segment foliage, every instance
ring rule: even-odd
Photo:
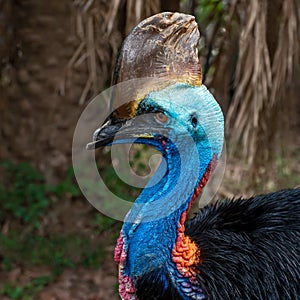
[[[93,221],[92,219],[91,225],[95,227],[95,231],[97,234],[101,234],[101,233],[110,229],[117,221],[115,221],[115,220],[105,216],[99,213],[97,213],[94,219]]]
[[[63,195],[67,195],[71,197],[78,197],[80,194],[79,190],[76,184],[74,184],[74,172],[72,168],[69,168],[66,175],[65,179],[60,183],[56,185],[49,185],[47,186],[49,191],[53,192],[57,197],[62,197]]]
[[[111,192],[122,199],[127,201],[134,202],[144,186],[152,176],[158,166],[159,162],[157,158],[162,156],[152,147],[141,145],[132,145],[129,154],[129,161],[122,159],[114,159],[118,162],[113,165],[111,159],[111,149],[107,152],[98,152],[100,156],[98,160],[98,168],[100,175],[108,189]],[[101,197],[105,199],[110,196],[104,194],[107,192],[99,190],[98,184],[94,182],[87,182],[90,191],[92,190],[99,195],[102,192]],[[136,184],[140,186],[134,186],[135,182],[124,182],[134,174],[141,180]],[[110,203],[103,203],[102,205],[113,205]],[[103,165],[103,161],[111,163]],[[124,154],[120,153],[118,155],[122,156]],[[114,210],[113,206],[110,208]]]
[[[2,162],[0,165],[1,175],[0,194],[0,221],[5,224],[9,224],[0,234],[0,271],[9,272],[17,266],[23,268],[37,266],[48,266],[51,270],[50,275],[36,277],[26,284],[11,282],[1,283],[0,296],[7,296],[13,299],[34,299],[43,288],[58,277],[65,268],[75,268],[81,266],[87,269],[98,269],[105,258],[104,248],[100,241],[91,239],[89,235],[80,233],[63,233],[45,232],[45,228],[42,228],[42,221],[48,210],[55,210],[55,206],[59,203],[57,199],[73,201],[72,198],[76,198],[80,195],[77,187],[74,183],[74,171],[70,168],[64,180],[58,184],[54,185],[46,184],[44,176],[28,163],[16,164],[9,162]],[[86,222],[98,235],[108,230],[117,222],[95,212],[95,216],[90,223]]]
[[[133,202],[134,201],[139,190],[140,189],[138,189],[134,187],[130,187],[124,182],[120,178],[116,173],[114,167],[112,166],[107,166],[103,171],[103,177],[106,184],[110,191],[111,191],[116,195],[120,197],[125,200]]]
[[[47,195],[47,186],[42,184],[44,179],[42,175],[26,163],[21,164],[17,166],[9,162],[3,163],[4,168],[7,173],[6,178],[6,183],[0,186],[0,199],[1,219],[5,219],[5,214],[7,213],[20,220],[25,223],[31,223],[35,226],[38,226],[40,218],[44,209],[48,207],[49,203]]]
[[[79,191],[72,181],[73,177],[73,173],[72,169],[69,170],[65,179],[63,182],[57,185],[49,185],[45,184],[45,180],[43,175],[27,163],[23,163],[16,165],[7,161],[1,164],[2,171],[5,175],[4,183],[0,185],[0,220],[4,221],[9,215],[25,224],[30,224],[35,228],[39,227],[42,214],[45,212],[46,208],[50,205],[49,198],[51,194],[60,197],[65,194],[69,194],[71,196],[79,196]]]
[[[89,268],[95,269],[98,268],[105,255],[103,247],[100,245],[93,245],[88,237],[77,235],[52,235],[48,237],[39,236],[34,234],[29,234],[23,235],[19,232],[10,232],[6,235],[0,234],[0,242],[1,246],[0,255],[6,259],[2,264],[2,268],[7,269],[8,266],[13,264],[34,266],[45,265],[52,267],[52,272],[56,275],[60,274],[63,268],[74,268],[79,265]]]
[[[0,295],[4,295],[8,296],[12,299],[22,299],[26,300],[33,299],[34,295],[35,295],[42,290],[48,284],[53,280],[53,276],[40,276],[35,278],[24,286],[18,284],[6,283],[2,289],[0,291]]]
[[[216,21],[220,18],[222,17],[225,12],[225,8],[224,1],[220,0],[198,0],[197,13],[199,23],[202,24],[208,25],[212,22]]]

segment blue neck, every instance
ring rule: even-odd
[[[125,240],[127,256],[127,262],[124,270],[126,275],[130,276],[131,278],[142,277],[146,270],[157,270],[161,269],[166,273],[159,276],[165,276],[165,283],[171,280],[175,281],[174,277],[180,276],[172,259],[172,251],[175,245],[178,232],[176,224],[178,224],[182,213],[187,210],[188,205],[194,193],[194,189],[199,183],[207,167],[210,162],[210,158],[203,159],[199,162],[199,151],[203,153],[203,149],[198,149],[195,147],[186,147],[180,150],[180,152],[171,145],[163,153],[163,160],[158,170],[136,201],[126,218],[122,230],[122,234]],[[189,176],[180,176],[187,173]],[[196,173],[197,166],[200,166]],[[154,185],[153,182],[159,182]]]

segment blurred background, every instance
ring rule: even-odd
[[[122,41],[134,26],[144,18],[162,11],[178,11],[196,15],[201,35],[199,51],[203,72],[203,79],[222,107],[226,120],[227,165],[224,179],[218,193],[217,198],[249,195],[298,186],[300,182],[300,63],[300,4],[298,0],[151,0],[58,0],[49,1],[29,0],[0,0],[0,299],[117,299],[117,270],[113,260],[113,249],[122,223],[104,216],[93,208],[81,194],[74,178],[71,161],[72,138],[78,117],[93,97],[110,85],[115,60]],[[127,186],[117,177],[111,164],[109,152],[105,150],[101,154],[102,166],[101,173],[111,190],[134,201],[138,191]],[[136,172],[147,173],[149,169],[145,148],[137,148],[132,155]]]

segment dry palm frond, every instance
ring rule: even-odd
[[[65,94],[66,81],[69,80],[74,69],[78,68],[84,63],[89,74],[86,81],[79,100],[79,104],[83,104],[89,94],[96,95],[105,84],[110,70],[110,66],[111,56],[116,57],[117,52],[121,41],[121,36],[116,29],[112,35],[108,31],[108,26],[111,26],[107,19],[107,14],[105,13],[107,4],[103,2],[92,0],[74,0],[73,3],[75,10],[75,30],[79,43],[68,63],[66,69],[60,88],[60,93]]]
[[[126,35],[130,32],[133,27],[138,24],[141,20],[154,14],[160,11],[160,0],[127,0],[126,13]]]
[[[268,141],[270,156],[273,154],[272,149],[275,149],[278,144],[277,149],[284,153],[284,147],[289,137],[289,130],[291,127],[291,120],[293,119],[296,103],[290,93],[292,87],[294,71],[299,64],[300,54],[300,3],[296,0],[287,0],[282,3],[282,12],[278,35],[278,42],[272,66],[272,87],[270,91],[270,103],[269,107],[270,111],[268,122],[274,130],[268,132]]]
[[[216,19],[216,25],[210,39],[207,39],[206,45],[205,47],[210,49],[211,53],[217,47],[218,54],[210,61],[206,61],[203,72],[206,80],[205,83],[211,86],[216,96],[220,101],[224,110],[227,111],[227,108],[230,97],[230,93],[228,89],[230,87],[234,71],[237,58],[237,52],[239,37],[239,19],[238,8],[239,0],[233,0],[226,7],[223,15],[219,15],[219,19]],[[215,71],[207,73],[212,65]],[[214,16],[209,16],[209,19],[214,18]]]
[[[293,101],[287,101],[288,90],[290,90],[295,66],[299,65],[300,53],[300,3],[296,0],[287,0],[283,2],[282,17],[278,35],[278,45],[274,57],[274,63],[272,66],[272,71],[273,87],[270,93],[270,101],[273,111],[281,111],[282,115],[286,120],[278,119],[282,122],[277,122],[276,127],[278,129],[278,133],[283,138],[288,129],[289,120],[292,114],[293,107]]]
[[[236,89],[233,103],[229,109],[227,116],[227,127],[234,119],[233,126],[231,130],[231,141],[235,143],[242,138],[243,152],[243,156],[248,158],[248,162],[251,164],[256,156],[259,148],[259,141],[263,133],[266,129],[266,125],[262,117],[268,104],[269,98],[269,92],[272,84],[271,67],[266,39],[266,30],[267,0],[253,0],[248,7],[248,15],[245,27],[241,34],[239,47],[240,51],[238,61],[236,75]]]
[[[242,148],[242,157],[246,158],[252,171],[268,162],[274,156],[275,148],[279,136],[283,137],[287,131],[289,122],[289,110],[292,105],[292,100],[287,95],[291,85],[293,72],[300,56],[299,49],[300,26],[299,21],[299,3],[295,0],[287,0],[282,3],[281,13],[277,16],[279,24],[279,29],[273,58],[270,54],[267,39],[270,29],[266,27],[268,14],[267,6],[273,4],[266,0],[251,0],[248,6],[245,25],[242,30],[240,38],[239,51],[235,81],[235,91],[232,104],[227,113],[227,130],[230,134],[231,144],[236,146],[240,141]]]
[[[116,23],[116,19],[118,10],[121,2],[121,0],[113,0],[115,1],[111,1],[110,4],[108,12],[107,11],[105,18],[106,32],[109,36],[112,31],[114,23]]]
[[[274,62],[275,62],[272,66],[272,71],[273,87],[271,91],[271,105],[273,105],[283,97],[285,91],[287,86],[291,83],[294,67],[299,61],[299,45],[300,33],[299,26],[300,6],[299,1],[295,0],[287,0],[283,2],[283,8],[281,22],[279,30],[278,39],[278,46],[275,53]]]
[[[124,2],[120,0],[114,0],[109,2],[92,0],[74,0],[73,3],[75,10],[75,22],[76,34],[79,40],[78,46],[75,50],[66,67],[66,71],[63,79],[61,82],[59,90],[61,94],[65,94],[66,85],[66,81],[69,80],[74,69],[79,67],[82,64],[86,64],[86,68],[88,72],[87,78],[79,100],[79,104],[83,104],[89,95],[94,96],[101,90],[109,79],[112,67],[111,61],[115,61],[119,47],[121,43],[123,32],[118,31],[119,19],[119,14]],[[129,32],[140,20],[160,11],[160,0],[149,1],[131,0],[126,0],[126,30],[125,34]]]

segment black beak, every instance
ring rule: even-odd
[[[150,139],[154,139],[154,136],[161,135],[165,136],[169,130],[167,128],[163,128],[152,122],[153,118],[149,117],[145,114],[142,118],[134,118],[126,120],[118,121],[113,121],[110,119],[94,132],[93,137],[93,141],[87,144],[86,148],[89,150],[114,144],[129,143],[135,142],[136,143],[148,143]]]
[[[93,133],[93,141],[87,144],[86,148],[89,150],[94,149],[112,144],[113,140],[116,135],[126,122],[120,122],[113,124],[112,125],[110,120],[106,122],[99,128]]]

